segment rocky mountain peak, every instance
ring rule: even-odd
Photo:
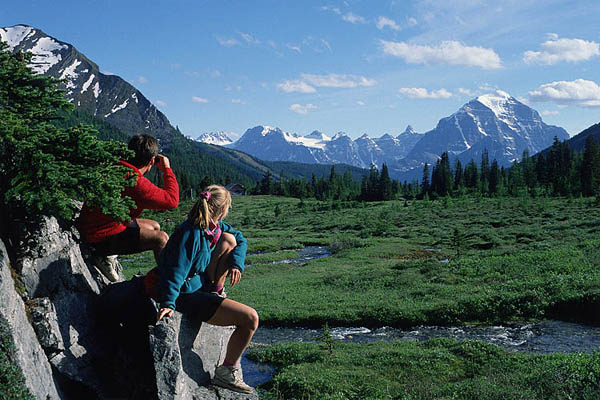
[[[417,133],[411,125],[407,125],[406,129],[404,131],[401,135],[410,135],[417,134]]]

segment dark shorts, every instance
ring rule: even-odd
[[[130,223],[126,229],[120,233],[112,236],[101,242],[92,244],[96,254],[101,256],[118,255],[131,254],[140,252],[140,228],[135,221]]]
[[[188,294],[180,294],[176,301],[176,310],[196,320],[200,320],[206,322],[211,319],[225,298],[223,298],[214,293],[199,290]]]

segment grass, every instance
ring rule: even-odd
[[[15,349],[9,331],[9,326],[4,320],[0,318],[0,399],[13,400],[33,400],[34,398],[25,385],[25,379],[20,368],[15,364]]]
[[[287,343],[252,350],[249,358],[274,365],[279,369],[274,379],[263,386],[269,392],[260,398],[269,399],[389,399],[422,399],[499,400],[522,399],[532,400],[567,399],[598,399],[600,395],[600,350],[592,354],[554,355],[535,355],[509,352],[496,346],[477,341],[458,341],[450,339],[439,338],[421,342],[414,341],[380,342],[364,344],[336,343],[331,354],[322,343]]]
[[[342,203],[263,196],[235,197],[228,221],[243,232],[248,241],[249,252],[248,263],[255,264],[247,269],[240,284],[228,290],[230,296],[257,309],[264,325],[321,327],[326,321],[333,326],[346,325],[410,327],[422,324],[500,323],[509,321],[551,318],[599,323],[600,287],[600,210],[588,199],[474,198],[410,202],[405,207],[403,201],[372,203]],[[295,250],[307,245],[328,245],[333,253],[331,257],[315,260],[300,268],[293,264],[261,264],[298,256]],[[165,212],[146,212],[143,217],[157,219],[169,234],[184,218],[193,203],[187,201],[176,210]],[[127,277],[139,272],[144,273],[155,265],[152,254],[145,254],[120,257]],[[281,211],[278,217],[274,214],[275,207]]]
[[[256,264],[248,267],[239,285],[227,289],[229,297],[256,308],[263,326],[389,326],[407,328],[422,325],[496,324],[552,318],[600,324],[600,208],[590,199],[471,198],[431,201],[364,203],[323,202],[264,196],[236,197],[228,221],[243,232],[248,241],[251,261],[293,258],[296,249],[309,245],[329,246],[333,256],[310,261],[306,265],[282,264]],[[337,343],[332,354],[313,343],[281,344],[252,352],[252,357],[279,367],[263,398],[292,399],[600,399],[600,354],[540,355],[510,353],[495,346],[477,342],[435,339],[422,343],[406,341],[389,343],[353,344]],[[184,202],[177,211],[144,214],[174,229],[175,221],[182,221],[191,204]],[[122,262],[128,272],[149,264],[147,255]]]

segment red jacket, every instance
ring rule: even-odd
[[[123,192],[123,196],[129,196],[135,201],[136,207],[130,210],[129,216],[131,221],[139,217],[144,209],[148,209],[163,210],[177,208],[179,200],[179,187],[175,176],[170,168],[163,172],[163,187],[162,189],[151,183],[147,178],[143,177],[138,168],[124,161],[120,161],[121,164],[132,169],[138,175],[136,184],[132,187],[126,187]],[[84,241],[92,243],[97,243],[103,241],[109,237],[118,234],[126,229],[127,223],[116,221],[112,218],[102,213],[100,209],[96,208],[89,209],[84,203],[78,222],[78,227]]]

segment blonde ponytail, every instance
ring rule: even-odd
[[[188,215],[188,219],[194,224],[204,229],[208,227],[211,220],[221,218],[229,209],[231,205],[231,196],[228,190],[219,185],[211,185],[202,192]]]

